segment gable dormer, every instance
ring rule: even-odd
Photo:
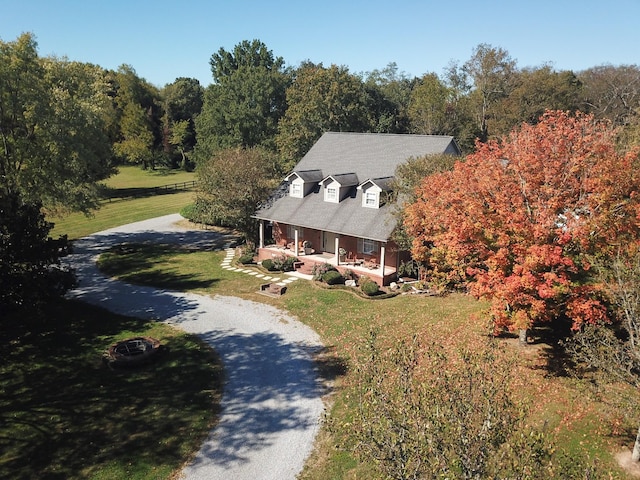
[[[393,177],[382,177],[384,178],[369,179],[357,186],[357,189],[362,191],[362,207],[371,208],[379,208],[384,205],[389,192],[391,191],[391,186]]]
[[[305,170],[303,171],[295,171],[289,174],[285,179],[285,181],[289,182],[289,196],[297,198],[302,198],[312,192],[317,184],[323,177],[321,170]]]
[[[350,173],[346,174],[329,175],[318,183],[322,188],[325,202],[334,203],[338,203],[347,196],[352,188],[358,186],[358,179],[356,174]]]

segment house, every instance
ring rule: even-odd
[[[280,187],[254,215],[260,222],[259,260],[287,254],[299,257],[300,263],[330,263],[343,270],[348,268],[360,275],[367,275],[382,286],[395,280],[401,254],[390,239],[397,222],[392,204],[388,201],[396,167],[410,159],[432,154],[460,155],[460,151],[453,137],[445,136],[399,134],[345,133],[329,132],[324,134],[286,177]],[[312,246],[304,250],[303,244]]]

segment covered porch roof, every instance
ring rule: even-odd
[[[363,208],[361,202],[361,194],[360,192],[344,199],[338,204],[324,201],[322,195],[309,195],[303,200],[288,196],[283,197],[269,207],[259,211],[254,217],[262,220],[291,225],[361,238],[365,238],[387,243],[396,225],[397,221],[393,214],[391,205],[385,205],[379,208]]]

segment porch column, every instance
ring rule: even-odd
[[[295,256],[298,256],[299,254],[299,249],[298,245],[299,239],[299,232],[298,228],[295,228],[294,233],[294,250]]]
[[[340,237],[336,235],[334,244],[335,259],[336,265],[339,265],[339,243]]]
[[[261,220],[259,222],[259,248],[263,248],[264,246],[264,222],[265,221]]]
[[[382,244],[380,250],[380,265],[381,263],[383,281],[384,281],[385,267],[385,255],[386,251],[385,244]]]

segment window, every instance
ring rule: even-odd
[[[375,192],[371,192],[367,191],[366,193],[365,191],[365,206],[368,207],[378,207],[378,205],[377,196]]]
[[[378,249],[378,242],[373,240],[360,238],[358,240],[358,249],[359,253],[363,253],[369,255],[377,253]]]
[[[291,184],[290,196],[295,197],[302,198],[302,185],[299,183],[295,182]]]
[[[295,239],[295,234],[296,228],[298,231],[298,235],[299,239],[303,237],[304,235],[304,229],[300,227],[293,225],[287,225],[287,237],[291,240]]]
[[[337,189],[334,187],[328,187],[326,188],[325,199],[326,201],[335,202],[337,202]]]

